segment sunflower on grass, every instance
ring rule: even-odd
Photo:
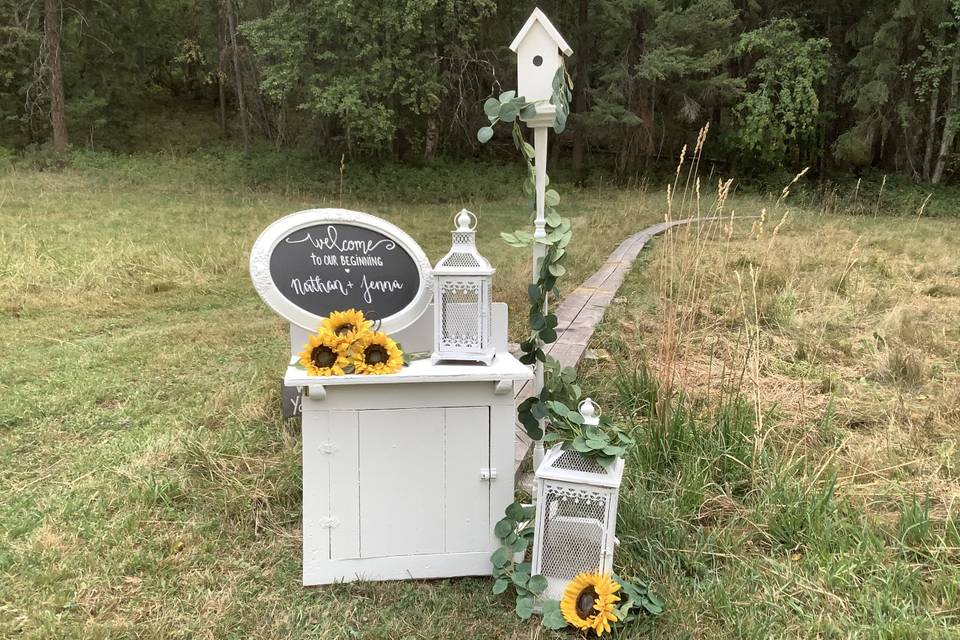
[[[582,573],[577,576],[567,585],[560,603],[560,608],[564,618],[568,623],[580,630],[594,630],[597,636],[611,632],[610,622],[618,622],[618,617],[614,612],[615,604],[621,600],[617,593],[621,587],[610,574],[592,573]]]
[[[344,367],[348,365],[347,349],[350,344],[331,333],[321,332],[310,336],[308,343],[304,346],[304,350],[299,355],[299,361],[306,369],[309,375],[321,376],[344,375]]]
[[[355,372],[359,374],[371,374],[376,375],[393,373],[400,370],[404,365],[403,354],[396,342],[384,333],[376,332],[363,334],[353,343],[351,359]]]
[[[327,331],[350,343],[369,332],[372,325],[372,321],[366,320],[362,311],[352,309],[344,311],[337,311],[331,312],[327,318],[325,318],[321,326],[321,331]]]

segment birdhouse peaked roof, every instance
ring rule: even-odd
[[[539,8],[535,8],[513,41],[510,45],[510,49],[516,53],[520,44],[528,33],[535,23],[539,23],[556,43],[558,48],[567,56],[573,53],[572,49],[546,16]]]

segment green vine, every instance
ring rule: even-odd
[[[547,587],[547,580],[541,575],[531,575],[531,563],[525,561],[517,562],[516,557],[524,557],[534,535],[534,524],[535,508],[515,502],[506,507],[505,517],[496,523],[493,531],[502,544],[491,556],[495,581],[492,590],[494,594],[502,594],[512,586],[516,594],[515,614],[522,619],[529,619],[533,613],[536,599]],[[552,629],[562,629],[566,624],[559,607],[559,601],[547,601],[542,603],[543,624]]]
[[[544,196],[545,238],[536,241],[531,232],[523,230],[500,234],[510,246],[524,248],[538,242],[546,245],[546,255],[539,264],[536,281],[528,286],[529,311],[528,316],[529,334],[519,345],[523,353],[519,360],[525,364],[543,363],[544,385],[539,395],[528,398],[518,406],[518,419],[532,439],[547,442],[562,442],[564,447],[574,449],[608,467],[634,443],[628,434],[605,418],[598,427],[583,428],[583,420],[576,408],[582,394],[574,367],[566,367],[545,352],[544,346],[556,342],[558,319],[554,313],[543,313],[550,294],[558,295],[558,282],[566,273],[567,247],[572,238],[572,225],[569,219],[561,216],[555,208],[560,202],[560,194],[554,189],[547,189]],[[502,122],[512,123],[512,136],[514,144],[524,157],[528,170],[523,186],[524,193],[531,198],[534,215],[536,210],[534,147],[525,140],[519,120],[535,116],[537,103],[528,102],[513,91],[506,91],[497,98],[489,98],[484,104],[484,111],[491,124],[478,130],[478,138],[483,144],[492,138],[495,124]],[[556,108],[556,114],[553,130],[559,134],[564,130],[569,113],[573,82],[562,65],[553,78],[553,94],[549,102]],[[541,424],[549,424],[554,431],[545,435]]]
[[[612,465],[634,442],[627,433],[603,416],[598,426],[586,426],[577,406],[582,394],[575,368],[565,366],[545,352],[544,346],[557,340],[558,319],[554,313],[544,313],[549,296],[559,294],[558,282],[565,274],[566,249],[572,238],[572,223],[555,211],[561,197],[555,189],[547,189],[544,196],[545,238],[537,239],[526,229],[500,235],[509,245],[521,248],[540,242],[546,246],[545,258],[537,265],[537,280],[528,286],[528,335],[520,344],[523,364],[543,363],[544,385],[540,393],[523,401],[518,408],[518,418],[531,438],[547,442],[561,442],[562,446],[592,457],[605,467]],[[533,614],[537,598],[547,589],[547,580],[541,575],[531,575],[531,562],[515,560],[524,557],[534,535],[535,508],[514,502],[505,509],[505,517],[496,523],[494,531],[502,545],[490,556],[495,580],[493,594],[502,594],[512,586],[516,593],[515,613],[525,621]],[[484,111],[491,123],[478,131],[478,140],[484,144],[493,137],[495,125],[501,122],[512,123],[513,143],[524,157],[528,170],[523,186],[524,193],[530,198],[533,215],[536,211],[535,148],[525,140],[519,120],[535,116],[537,103],[528,102],[512,90],[484,102]],[[617,577],[623,597],[615,612],[620,622],[631,621],[641,609],[653,615],[662,612],[663,602],[651,594],[643,581],[627,582]],[[562,65],[553,79],[553,94],[549,102],[555,107],[554,132],[563,132],[569,114],[572,82]],[[558,600],[540,601],[543,625],[555,631],[567,626]],[[551,432],[545,435],[541,424],[550,424]]]

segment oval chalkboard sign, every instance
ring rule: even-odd
[[[394,332],[407,326],[423,313],[431,299],[432,285],[430,266],[424,253],[414,240],[393,224],[367,214],[340,209],[314,209],[291,214],[270,225],[254,243],[250,260],[251,277],[259,294],[268,305],[286,319],[311,332],[330,312],[352,308],[362,310],[368,318],[380,320],[383,331]]]

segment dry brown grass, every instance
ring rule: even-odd
[[[813,451],[840,464],[840,490],[855,494],[892,490],[935,495],[939,513],[958,513],[960,484],[942,481],[945,467],[958,464],[955,449],[960,437],[958,402],[960,379],[960,295],[960,244],[951,221],[907,218],[837,217],[792,208],[789,199],[790,187],[806,173],[801,171],[776,199],[729,202],[730,183],[719,181],[710,198],[702,195],[697,170],[705,130],[689,158],[683,159],[667,192],[666,218],[701,217],[704,222],[669,232],[658,245],[647,273],[657,275],[653,316],[647,311],[617,318],[630,343],[643,343],[661,386],[661,402],[666,404],[679,392],[715,405],[724,394],[738,393],[750,399],[758,416],[757,449],[763,448],[770,437],[802,457]],[[839,434],[840,447],[823,449],[823,423],[827,415]],[[776,414],[775,422],[767,426],[767,417]]]

